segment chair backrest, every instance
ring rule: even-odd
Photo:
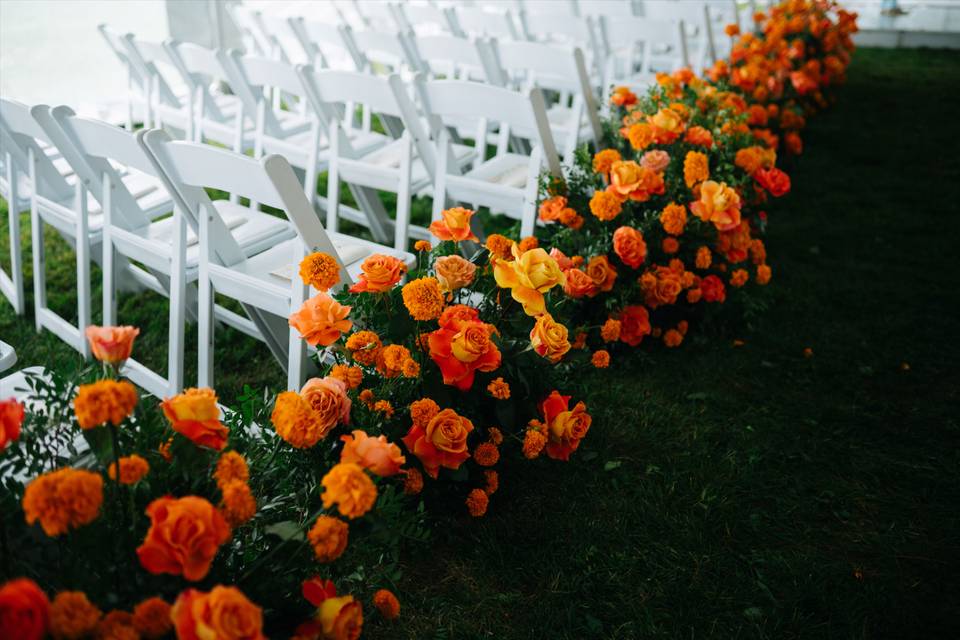
[[[632,16],[639,15],[632,0],[585,0],[577,2],[579,14],[584,16],[589,15],[599,16],[603,15],[615,17]]]
[[[101,121],[78,117],[68,106],[59,106],[51,110],[43,105],[37,105],[32,111],[39,124],[43,127],[76,174],[85,184],[90,193],[106,208],[104,188],[106,184],[110,185],[109,204],[112,224],[129,229],[142,227],[151,221],[123,182],[115,164],[132,168],[150,175],[156,175],[155,169],[136,141],[134,133]]]
[[[506,126],[509,133],[535,141],[541,149],[550,171],[555,176],[561,175],[560,161],[551,131],[541,90],[535,87],[523,93],[483,83],[457,80],[427,80],[423,74],[418,74],[415,83],[422,108],[431,127],[431,134],[438,138],[446,120],[460,118],[472,119],[481,122],[499,123],[502,135]],[[478,142],[482,151],[485,141],[481,138]]]
[[[257,56],[244,55],[241,51],[233,49],[227,53],[225,67],[230,75],[230,86],[244,103],[244,112],[253,117],[263,118],[263,130],[267,135],[278,136],[282,133],[280,124],[270,104],[272,91],[277,90],[300,99],[305,98],[305,91],[293,65],[286,61],[269,59]]]
[[[573,16],[578,16],[578,8],[576,0],[517,0],[518,9],[532,16],[558,16],[562,17]]]
[[[571,14],[557,13],[529,14],[526,10],[518,14],[525,33],[528,39],[544,42],[567,42],[582,45],[588,44],[592,38],[586,18]]]
[[[328,22],[310,19],[300,16],[292,16],[288,18],[288,23],[304,53],[307,63],[317,67],[330,68],[356,68],[357,55],[351,49],[352,43],[345,42],[340,27],[336,24]]]
[[[504,38],[523,39],[523,35],[510,10],[488,10],[484,8],[474,7],[455,6],[451,14],[454,20],[452,26],[457,35],[490,36]]]
[[[210,84],[215,81],[230,83],[230,75],[227,70],[226,52],[207,48],[193,43],[170,40],[163,44],[174,64],[191,90],[200,92],[204,107],[204,115],[218,121],[226,121],[227,119],[217,106],[209,91]]]
[[[393,9],[388,2],[381,0],[350,0],[356,12],[361,19],[365,28],[373,30],[389,30],[395,27],[395,15]]]
[[[397,71],[415,55],[408,47],[406,39],[396,32],[375,31],[367,30],[363,31],[355,30],[347,26],[342,26],[341,31],[344,41],[350,43],[349,48],[356,53],[355,61],[357,66],[357,70],[370,72],[377,71],[376,66],[382,66],[391,72]]]
[[[442,74],[449,78],[459,77],[464,71],[469,75],[472,70],[474,76],[478,73],[486,74],[486,64],[476,38],[462,38],[449,35],[415,36],[411,35],[407,38],[411,44],[410,48],[416,52],[416,58],[410,62],[418,61],[420,65],[418,70],[435,76]]]
[[[690,65],[687,52],[685,28],[682,20],[657,20],[640,17],[623,16],[613,17],[604,15],[599,18],[599,25],[607,56],[619,49],[632,49],[640,43],[643,53],[643,73],[650,73],[652,60],[655,56],[662,60],[665,56],[654,51],[659,44],[668,47],[667,58],[674,69]]]
[[[445,33],[451,33],[451,21],[449,15],[450,9],[423,2],[407,2],[395,2],[392,5],[397,26],[401,32],[412,32],[425,35],[437,35]]]
[[[157,97],[163,104],[173,107],[179,108],[184,106],[175,94],[170,83],[171,74],[177,74],[177,68],[163,43],[138,39],[132,34],[125,34],[122,39],[131,60],[154,85],[157,91]]]
[[[130,57],[126,47],[123,41],[123,35],[113,30],[105,24],[99,24],[97,28],[99,32],[104,39],[108,46],[126,68],[131,78],[141,89],[145,89],[144,78],[141,70],[136,67]]]
[[[232,193],[283,211],[296,230],[298,236],[308,249],[326,252],[337,259],[342,282],[349,283],[350,279],[338,253],[303,191],[302,187],[289,163],[282,156],[271,154],[258,160],[227,150],[193,142],[173,141],[163,130],[151,130],[140,134],[140,139],[170,187],[175,199],[188,215],[196,217],[205,216],[210,228],[210,238],[201,237],[224,265],[234,265],[245,260],[204,189],[211,188]]]
[[[6,98],[0,98],[0,128],[6,139],[4,145],[20,171],[27,175],[29,169],[28,160],[31,150],[36,166],[36,176],[38,184],[33,186],[38,195],[58,201],[74,196],[75,189],[67,183],[40,145],[53,145],[53,142],[31,113],[31,108],[20,102]]]

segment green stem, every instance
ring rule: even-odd
[[[120,460],[121,454],[117,427],[112,422],[107,425],[110,430],[114,462],[115,477],[114,482],[114,488],[116,512],[116,529],[118,537],[117,542],[122,544],[126,541],[121,539],[127,537],[124,532],[123,521],[123,502],[121,488],[121,473]],[[117,562],[115,568],[115,584],[118,596],[121,591],[121,563]]]
[[[250,577],[263,565],[278,552],[295,538],[291,537],[284,540],[265,554],[261,556],[259,560],[244,573],[237,582],[241,584]],[[311,523],[325,511],[321,508],[314,512],[305,522],[301,527],[301,532],[306,533],[309,523]]]

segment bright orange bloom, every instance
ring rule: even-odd
[[[707,180],[700,187],[701,199],[691,205],[691,211],[705,222],[712,222],[719,231],[727,231],[735,229],[740,225],[741,217],[740,211],[741,201],[738,194],[724,183],[719,183]]]
[[[592,354],[591,362],[595,368],[608,368],[610,361],[610,355],[608,351],[604,350],[598,350]]]
[[[545,447],[547,440],[546,435],[537,430],[531,429],[526,431],[523,446],[523,453],[526,458],[531,459],[537,458]]]
[[[394,620],[398,618],[400,613],[400,603],[394,594],[388,590],[384,589],[380,589],[374,594],[373,601],[376,608],[385,619],[390,620]]]
[[[194,589],[187,589],[179,595],[171,610],[171,618],[174,624],[177,638],[181,640],[265,640],[262,630],[262,609],[251,602],[237,587],[216,585],[208,594]]]
[[[749,277],[749,273],[744,269],[735,269],[731,275],[730,282],[731,286],[737,288],[741,287],[748,281]]]
[[[34,581],[26,578],[18,578],[9,581],[0,586],[0,637],[22,640],[41,640],[46,636],[50,622],[50,603],[47,597]]]
[[[593,171],[598,174],[608,174],[613,163],[622,159],[620,153],[615,149],[604,149],[595,154],[592,163]]]
[[[593,281],[597,287],[602,292],[607,292],[611,290],[618,275],[616,269],[605,255],[601,255],[592,257],[587,264],[586,273]]]
[[[249,469],[245,458],[240,454],[235,451],[230,451],[222,454],[218,460],[213,476],[219,488],[223,488],[229,482],[236,481],[247,482],[249,479]]]
[[[355,389],[360,385],[363,379],[363,371],[359,367],[337,364],[332,367],[329,376],[342,380],[346,384],[349,389]]]
[[[685,126],[682,116],[672,107],[670,108],[662,108],[655,114],[648,118],[649,123],[653,126],[654,140],[659,144],[668,144],[676,140],[684,130]]]
[[[404,364],[411,359],[410,351],[404,346],[395,344],[387,346],[380,350],[376,363],[376,367],[379,373],[387,378],[394,378],[399,376],[403,373]]]
[[[507,237],[500,234],[490,234],[487,238],[485,245],[490,254],[491,258],[509,259],[511,255],[511,249],[514,243]]]
[[[501,353],[491,337],[497,331],[494,326],[479,320],[479,312],[475,309],[461,304],[445,310],[439,320],[440,327],[428,335],[429,355],[440,368],[445,384],[452,385],[463,391],[469,390],[473,383],[476,371],[492,371],[499,367],[501,362]]]
[[[356,332],[349,337],[346,343],[346,347],[351,353],[354,360],[362,365],[370,366],[375,362],[382,346],[381,340],[377,334],[371,331],[364,330]]]
[[[366,258],[361,265],[361,273],[356,283],[348,290],[353,293],[363,292],[378,293],[388,291],[400,280],[407,269],[406,265],[396,257],[382,254],[375,254]]]
[[[60,469],[42,474],[33,479],[26,487],[22,501],[22,506],[27,524],[31,525],[38,520],[47,536],[56,537],[70,530],[88,524],[97,518],[103,499],[103,477],[98,473],[65,467]]]
[[[459,207],[455,207],[441,212],[441,220],[433,221],[429,227],[432,234],[441,240],[462,241],[466,240],[479,241],[470,228],[470,222],[475,211]]]
[[[347,319],[352,307],[341,305],[326,293],[321,293],[305,301],[298,311],[292,314],[288,320],[289,325],[298,331],[302,339],[312,346],[328,346],[339,340],[341,334],[350,330],[353,325],[352,321]]]
[[[488,495],[482,489],[474,489],[470,491],[465,502],[468,508],[470,515],[474,517],[482,517],[486,512],[488,507],[489,501]]]
[[[554,363],[559,362],[571,347],[568,337],[568,330],[566,326],[555,321],[549,313],[544,313],[538,317],[530,334],[531,345],[535,352]]]
[[[698,248],[695,260],[695,266],[699,269],[705,269],[709,268],[712,262],[712,255],[709,248],[702,246]]]
[[[596,191],[591,198],[589,205],[591,213],[600,220],[609,221],[617,217],[622,212],[622,200],[618,195],[612,192],[604,191]]]
[[[149,464],[144,458],[136,454],[120,458],[120,483],[128,485],[135,484],[145,477],[149,471]],[[110,463],[108,470],[108,475],[111,480],[116,480],[116,463]]]
[[[674,304],[683,288],[682,273],[667,267],[656,267],[651,271],[645,273],[639,280],[639,284],[645,295],[644,303],[651,308],[655,308],[665,305]]]
[[[642,234],[633,227],[625,226],[621,226],[614,232],[613,239],[613,245],[614,251],[621,261],[629,267],[635,269],[639,267],[645,260],[647,255],[647,247]]]
[[[632,124],[627,128],[626,137],[630,143],[631,147],[636,150],[641,151],[655,142],[655,135],[654,128],[646,122]]]
[[[321,495],[324,508],[329,509],[336,503],[340,513],[347,518],[354,519],[362,516],[372,509],[376,501],[377,495],[376,487],[370,478],[358,464],[341,462],[335,465],[323,478],[321,483],[325,490]]]
[[[554,390],[543,402],[540,407],[545,423],[548,429],[548,440],[546,445],[547,455],[552,458],[566,461],[585,436],[591,425],[592,419],[590,415],[586,413],[586,405],[581,401],[571,410],[569,406],[570,396],[563,396]]]
[[[299,274],[304,284],[310,285],[321,291],[326,291],[337,285],[340,279],[340,270],[337,260],[325,252],[314,252],[304,258],[299,264]]]
[[[700,152],[692,151],[687,153],[684,162],[684,179],[688,188],[692,188],[710,177],[709,170],[708,159],[706,155]]]
[[[415,250],[419,252],[428,252],[432,250],[432,246],[430,242],[426,240],[417,240],[414,246]]]
[[[444,301],[440,283],[436,278],[424,277],[409,282],[402,287],[402,296],[404,304],[413,319],[421,321],[435,320],[442,313]]]
[[[672,235],[682,235],[687,221],[686,209],[682,204],[670,203],[662,211],[659,218],[661,224],[666,232]]]
[[[683,342],[683,334],[679,331],[675,329],[668,329],[663,335],[663,342],[668,347],[677,347]]]
[[[320,636],[325,640],[358,640],[362,632],[363,619],[362,606],[351,595],[339,597],[328,597],[319,604],[315,620],[319,625]]]
[[[424,398],[416,401],[410,404],[410,413],[413,424],[425,428],[430,421],[441,411],[436,402],[429,398]]]
[[[148,640],[156,640],[168,634],[172,629],[171,606],[160,597],[150,597],[137,604],[133,611],[133,623],[134,627],[140,635]]]
[[[499,461],[500,455],[499,450],[496,445],[491,442],[485,442],[477,446],[473,452],[473,456],[476,463],[481,466],[486,467],[494,466]]]
[[[382,477],[386,477],[400,473],[401,467],[406,461],[399,448],[395,444],[388,442],[386,436],[371,437],[361,430],[354,430],[351,435],[345,435],[340,438],[344,444],[341,454],[340,461],[354,463]]]
[[[487,387],[487,389],[491,396],[497,399],[509,399],[511,393],[509,384],[501,377],[498,377],[491,381]]]
[[[13,398],[6,400],[0,400],[0,453],[4,450],[9,443],[19,439],[21,428],[25,415],[24,405],[20,402]]]
[[[567,208],[567,198],[562,196],[554,196],[541,202],[539,209],[539,219],[544,222],[551,222],[559,220],[563,210]]]
[[[762,264],[757,267],[756,280],[757,284],[761,285],[765,285],[769,283],[771,279],[772,275],[771,268],[766,264]]]
[[[220,413],[215,392],[208,388],[191,388],[178,395],[164,400],[161,405],[164,414],[170,422],[173,430],[183,435],[199,446],[220,450],[226,446],[229,430],[218,421]]]
[[[80,427],[85,430],[97,427],[109,422],[118,427],[133,411],[137,404],[138,400],[136,388],[129,382],[124,380],[119,381],[108,379],[104,379],[90,384],[80,385],[73,403],[75,414]]]
[[[627,86],[617,86],[612,91],[610,100],[613,105],[620,106],[629,106],[635,104],[637,101],[637,97]]]
[[[92,353],[97,360],[114,365],[122,363],[130,357],[134,341],[139,334],[139,329],[131,326],[112,326],[108,327],[94,326],[87,326],[85,333],[86,337],[91,347]]]
[[[191,581],[201,580],[206,576],[219,547],[231,538],[230,528],[220,512],[208,500],[195,496],[173,498],[168,496],[154,500],[145,510],[152,523],[143,543],[137,550],[141,565],[150,573],[180,575]]]
[[[670,255],[677,253],[679,249],[679,242],[675,237],[669,236],[662,240],[661,247],[664,253]]]
[[[503,437],[502,432],[497,427],[491,427],[487,430],[490,441],[494,444],[499,446],[503,441]]]
[[[565,277],[556,261],[542,247],[521,253],[517,245],[512,246],[513,261],[496,260],[494,267],[494,276],[499,287],[511,289],[512,298],[523,305],[524,311],[528,316],[536,316],[545,311],[545,302],[543,294],[556,285],[564,286]]]
[[[78,640],[93,633],[102,615],[102,611],[91,602],[83,591],[61,591],[55,597],[50,606],[50,634],[58,640]]]
[[[289,391],[280,393],[277,397],[271,417],[271,421],[278,435],[290,445],[297,448],[308,448],[312,447],[329,433],[330,425],[325,425],[319,414],[313,410],[309,402],[296,392]]]
[[[470,455],[467,449],[467,437],[474,427],[470,419],[459,415],[451,409],[444,409],[432,418],[425,427],[414,424],[402,440],[409,451],[418,457],[431,477],[436,478],[441,466],[454,470],[458,469]]]
[[[348,543],[349,527],[347,523],[337,518],[325,515],[320,515],[306,536],[313,549],[318,562],[325,563],[332,562],[341,556],[345,550]]]
[[[695,126],[688,129],[685,135],[684,139],[687,143],[704,147],[708,149],[712,148],[714,140],[710,131],[700,126]]]
[[[606,342],[613,342],[619,340],[622,325],[620,321],[609,317],[605,322],[601,329],[601,338]]]
[[[593,297],[600,291],[593,279],[583,271],[577,268],[569,268],[564,272],[566,280],[564,284],[564,292],[572,298],[577,299],[585,297]]]
[[[499,489],[499,477],[497,472],[493,470],[485,470],[484,473],[485,483],[484,492],[489,496],[494,494]]]
[[[791,185],[789,176],[784,172],[774,167],[770,169],[759,169],[754,173],[754,177],[758,185],[766,190],[775,197],[780,197],[789,192]]]
[[[647,200],[653,195],[663,194],[665,190],[663,175],[646,168],[631,160],[616,162],[611,167],[609,190],[622,198],[641,202]]]
[[[620,334],[619,339],[623,342],[631,346],[637,346],[642,340],[644,336],[651,334],[651,326],[649,320],[649,315],[647,309],[640,305],[631,305],[624,308],[620,313],[619,319],[620,323]]]
[[[256,501],[248,484],[238,479],[225,484],[221,487],[222,499],[220,507],[221,512],[228,524],[232,527],[237,527],[251,520],[256,513]]]

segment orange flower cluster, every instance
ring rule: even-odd
[[[27,524],[40,523],[47,536],[56,537],[73,529],[89,524],[97,518],[103,501],[103,477],[97,473],[67,467],[39,475],[27,485],[22,501],[22,506]]]
[[[141,565],[150,573],[180,575],[191,581],[202,580],[207,574],[218,550],[231,537],[231,530],[223,516],[209,501],[197,496],[189,496],[181,498],[164,497],[154,500],[146,509],[151,525],[142,544],[136,549]]]
[[[107,379],[90,384],[80,386],[74,401],[74,408],[77,420],[82,429],[90,429],[100,426],[109,422],[115,426],[119,426],[133,411],[138,401],[136,389],[130,382]]]

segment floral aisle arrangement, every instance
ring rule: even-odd
[[[288,321],[316,351],[316,371],[301,389],[269,397],[247,391],[233,411],[220,406],[213,389],[191,389],[161,402],[145,401],[119,374],[138,332],[130,327],[94,327],[87,335],[103,370],[83,372],[77,385],[55,375],[31,380],[36,388],[29,410],[15,400],[0,401],[1,573],[8,581],[0,585],[0,637],[258,639],[266,634],[316,639],[353,640],[361,635],[365,614],[395,620],[402,606],[394,593],[401,551],[429,537],[428,513],[481,518],[498,490],[506,459],[570,461],[591,427],[589,390],[578,382],[584,366],[609,367],[641,344],[681,345],[691,327],[735,300],[749,311],[772,276],[762,238],[771,205],[790,190],[790,179],[776,164],[779,156],[801,152],[800,132],[807,116],[827,104],[849,61],[856,18],[826,1],[789,0],[756,19],[756,31],[738,36],[730,60],[714,65],[702,79],[688,70],[660,76],[644,96],[619,87],[613,93],[604,146],[595,155],[583,150],[562,180],[544,182],[538,238],[513,239],[494,233],[481,244],[471,231],[472,210],[449,208],[431,227],[437,245],[419,241],[415,268],[383,254],[366,259],[357,282],[345,289],[335,257],[316,252],[301,262],[299,274],[314,294]]]

